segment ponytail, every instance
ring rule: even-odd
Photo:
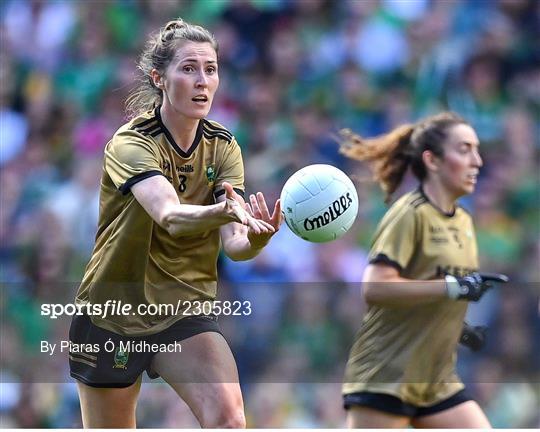
[[[385,202],[390,202],[392,195],[400,185],[410,165],[413,174],[421,182],[427,177],[428,173],[422,157],[423,151],[431,151],[436,157],[444,158],[444,144],[448,136],[448,128],[460,124],[468,124],[463,118],[452,112],[444,112],[426,118],[414,124],[408,124],[397,127],[387,134],[369,139],[365,139],[347,129],[340,130],[340,152],[349,158],[368,162],[373,174],[374,180],[378,182],[386,195]]]
[[[373,179],[378,182],[385,193],[385,202],[390,202],[392,195],[401,183],[409,165],[412,159],[411,139],[415,126],[414,124],[407,124],[398,127],[387,134],[370,139],[365,139],[347,129],[340,130],[340,153],[352,159],[369,162],[368,163],[373,173]]]

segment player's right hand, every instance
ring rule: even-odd
[[[487,290],[493,287],[493,282],[501,283],[505,283],[509,281],[509,279],[505,274],[483,273],[474,272],[466,276],[458,278],[448,275],[445,277],[447,293],[448,297],[455,300],[459,300],[478,301],[484,294]]]

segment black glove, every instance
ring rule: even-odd
[[[464,322],[464,324],[460,338],[459,343],[468,348],[472,351],[476,352],[483,348],[485,344],[486,338],[486,334],[487,326],[472,326]]]
[[[491,273],[482,273],[474,272],[466,276],[459,278],[449,275],[445,277],[447,292],[447,296],[455,300],[461,300],[478,301],[488,289],[492,288],[492,282],[506,283],[510,280],[506,275]]]

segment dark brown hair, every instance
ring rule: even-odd
[[[129,95],[126,102],[126,111],[129,117],[133,117],[151,109],[162,102],[162,91],[154,85],[150,72],[155,68],[163,76],[166,69],[173,59],[179,46],[178,41],[185,41],[210,43],[217,54],[218,46],[216,39],[208,30],[198,25],[191,24],[179,18],[169,22],[157,32],[151,35],[139,59],[137,67],[140,73],[139,84]]]
[[[371,139],[365,139],[346,128],[340,131],[340,152],[350,158],[368,162],[373,173],[374,180],[378,182],[386,195],[385,201],[389,202],[393,193],[399,187],[408,168],[410,166],[413,173],[421,182],[426,178],[427,172],[422,157],[424,151],[429,150],[439,157],[444,157],[444,143],[447,137],[448,129],[454,125],[463,124],[468,124],[464,119],[452,112],[445,112],[425,118],[417,123],[399,126],[388,133]]]

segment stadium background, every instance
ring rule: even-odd
[[[176,16],[210,27],[220,42],[220,86],[210,117],[229,127],[243,148],[248,192],[262,190],[273,203],[288,175],[309,163],[329,163],[357,176],[361,210],[353,231],[342,240],[322,246],[299,241],[284,227],[258,259],[239,264],[222,259],[221,299],[263,298],[261,318],[241,324],[227,319],[223,327],[239,363],[249,427],[339,427],[345,425],[339,391],[347,351],[364,311],[358,283],[375,224],[385,210],[379,189],[362,181],[365,172],[339,156],[332,136],[343,126],[367,136],[450,107],[470,121],[480,136],[485,163],[476,193],[462,202],[476,220],[483,270],[507,272],[517,284],[493,292],[471,308],[469,321],[489,325],[489,344],[477,355],[460,349],[460,371],[495,427],[540,427],[540,326],[538,316],[539,253],[540,55],[540,2],[532,0],[464,1],[391,0],[217,1],[66,1],[8,0],[0,5],[1,60],[0,65],[1,165],[0,256],[2,289],[0,421],[3,427],[66,427],[81,426],[75,385],[68,377],[66,359],[48,359],[38,353],[39,339],[63,335],[66,328],[39,319],[39,306],[44,302],[71,302],[93,244],[98,208],[98,191],[103,145],[123,122],[123,101],[134,79],[135,61],[148,34]],[[146,384],[140,396],[138,418],[140,427],[177,427],[197,425],[185,407],[165,384]]]

